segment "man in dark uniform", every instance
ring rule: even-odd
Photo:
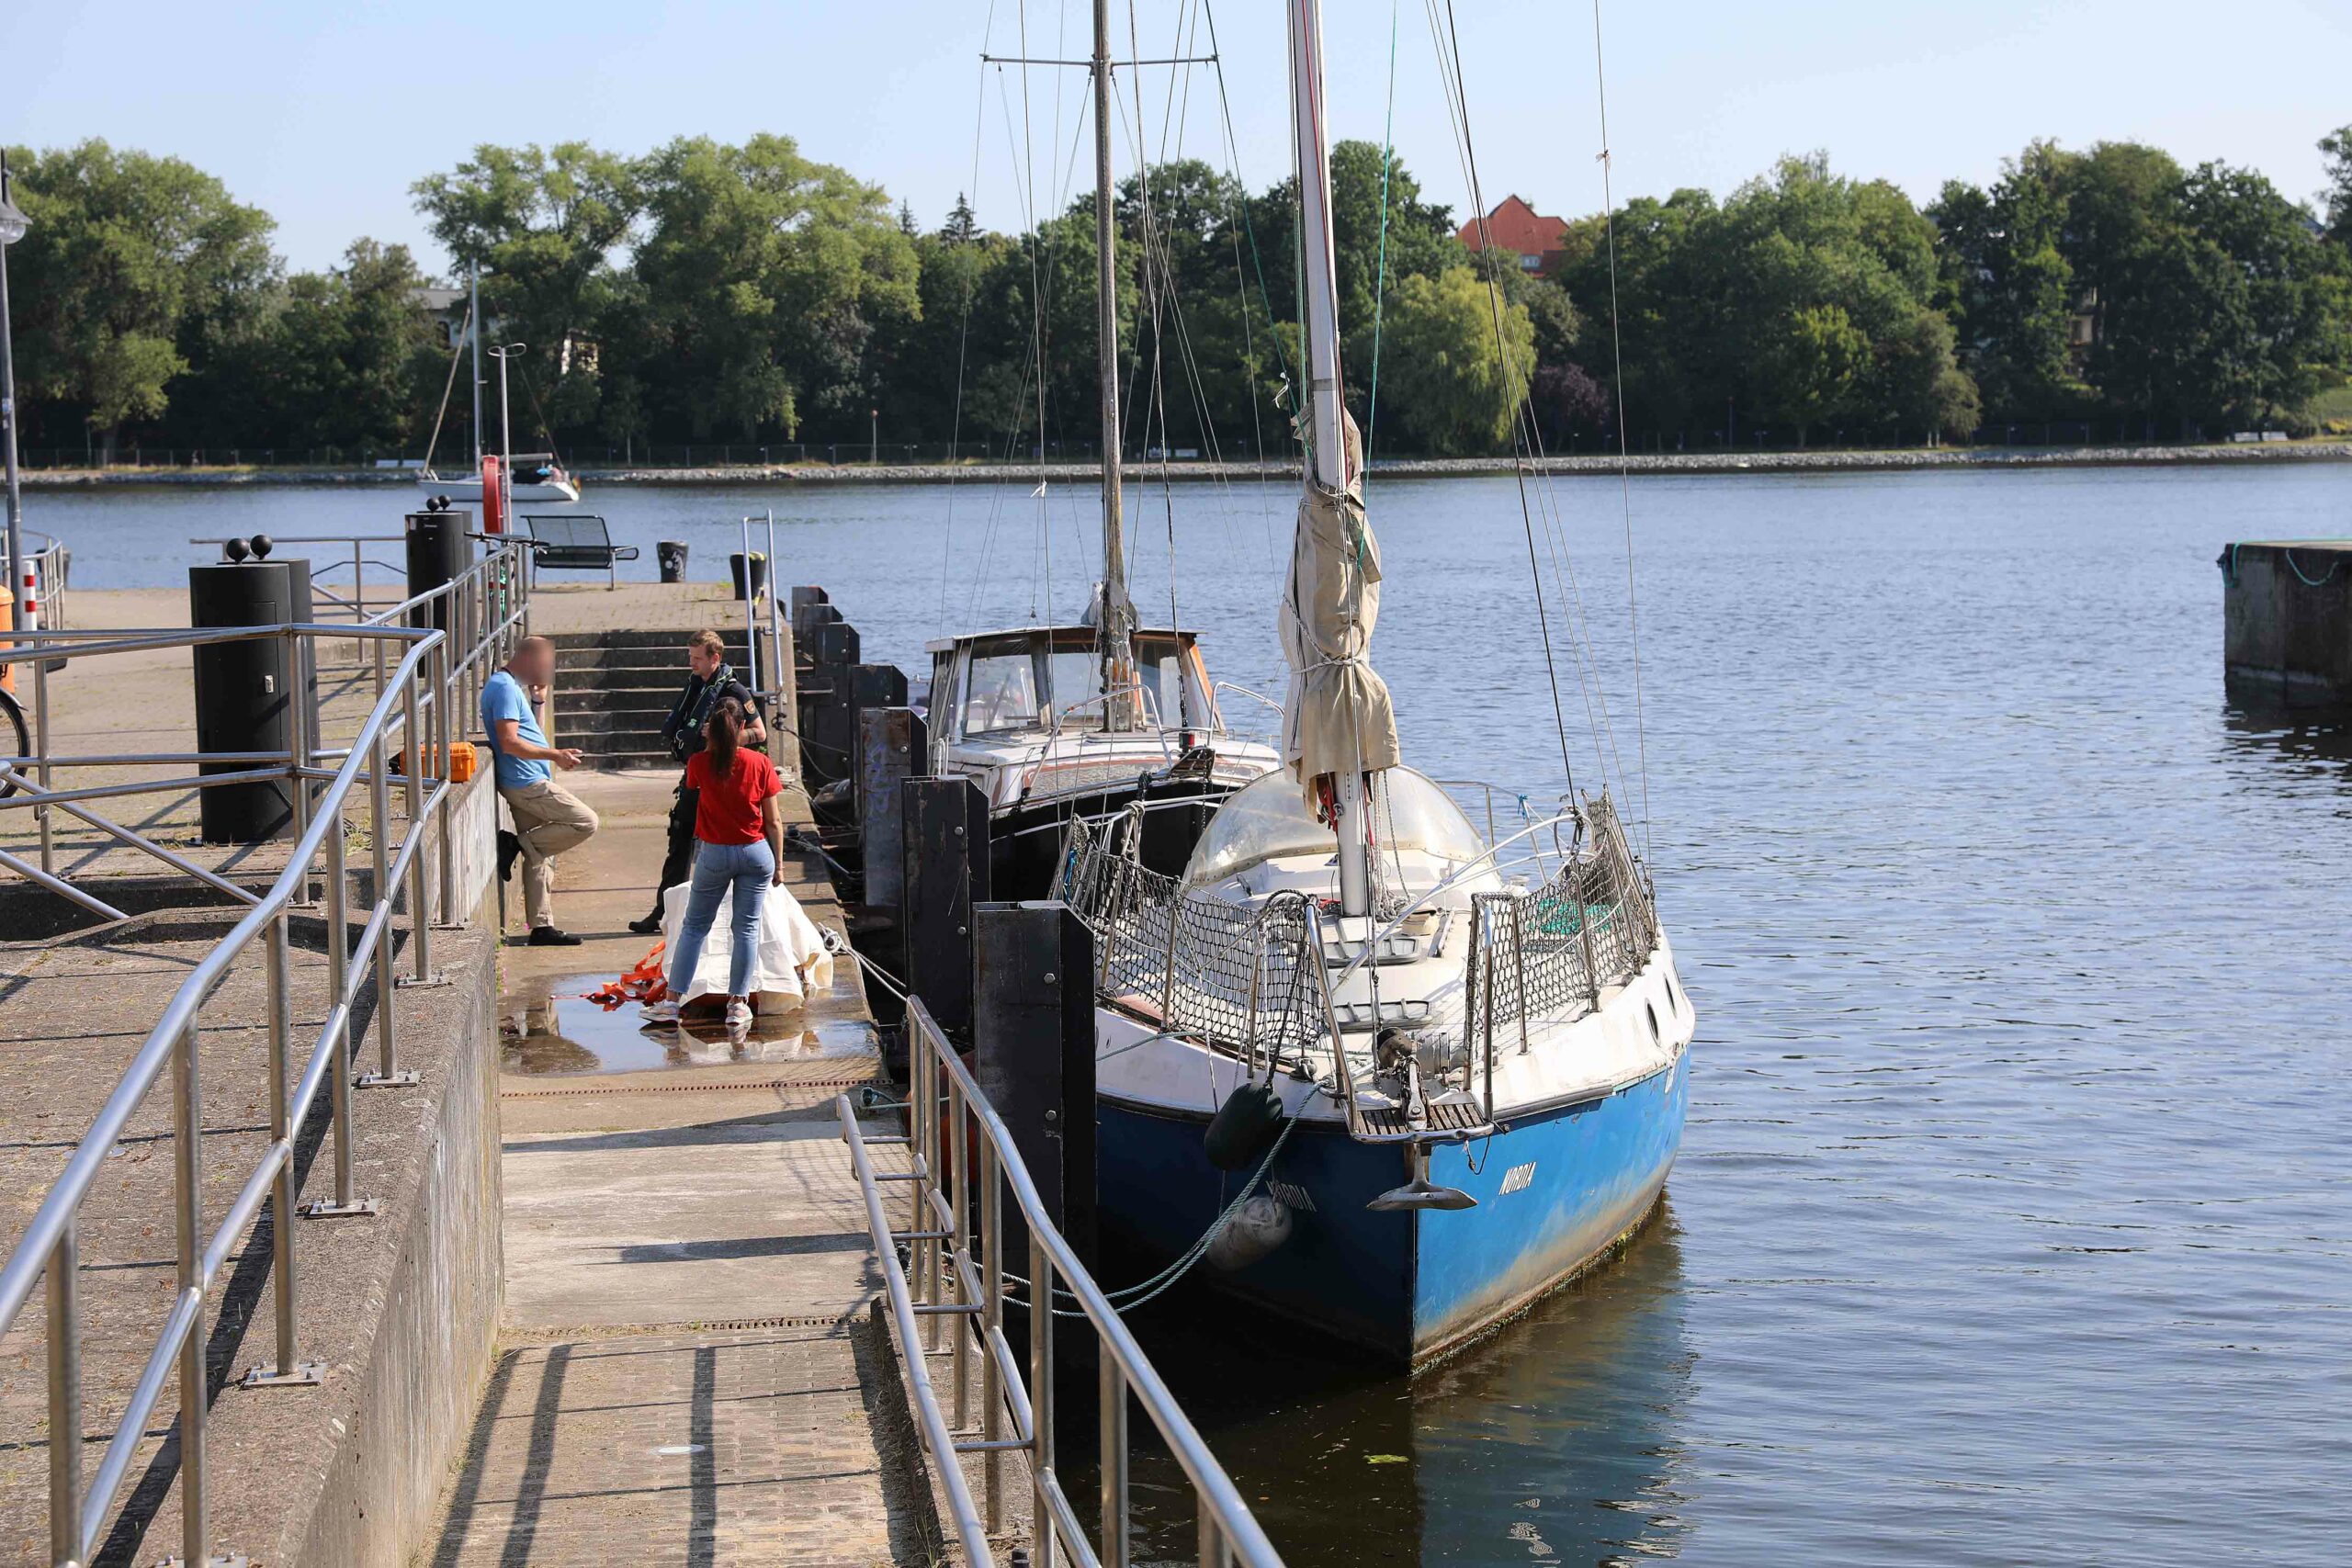
[[[704,728],[714,706],[724,697],[736,697],[746,716],[741,736],[743,745],[763,746],[766,736],[757,698],[726,661],[723,640],[715,629],[696,631],[686,647],[692,672],[662,728],[662,737],[680,767],[705,745]],[[668,820],[667,850],[650,914],[629,924],[629,930],[639,934],[658,934],[662,925],[662,892],[688,878],[694,860],[695,819],[699,792],[684,786],[683,772]]]

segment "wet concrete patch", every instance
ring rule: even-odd
[[[740,1037],[732,1035],[717,1013],[706,1018],[690,1012],[683,1026],[647,1024],[634,1002],[609,1010],[586,996],[613,977],[607,973],[528,976],[500,1003],[502,1068],[508,1075],[554,1077],[630,1072],[731,1063],[778,1063],[873,1055],[877,1048],[872,1025],[863,1019],[841,1017],[821,993],[804,1008],[756,1019]]]

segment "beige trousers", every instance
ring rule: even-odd
[[[553,886],[553,857],[586,841],[599,828],[596,813],[572,795],[550,782],[543,781],[515,789],[499,791],[510,812],[522,849],[524,892],[527,925],[533,930],[553,924],[549,903]]]

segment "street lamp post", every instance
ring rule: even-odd
[[[5,152],[0,152],[0,448],[5,448],[6,492],[6,531],[9,599],[14,607],[12,629],[22,629],[29,618],[29,604],[25,596],[21,508],[17,462],[17,423],[12,339],[6,263],[6,248],[23,237],[29,226],[24,215],[12,202],[12,178],[7,169]]]
[[[499,394],[502,426],[500,438],[501,458],[499,512],[502,527],[512,531],[511,430],[508,408],[507,363],[510,358],[526,351],[528,344],[514,342],[490,351],[499,363]]]

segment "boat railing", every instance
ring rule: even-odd
[[[1,863],[111,919],[122,913],[55,871],[47,822],[53,811],[74,816],[248,907],[176,988],[0,1269],[0,1335],[14,1325],[38,1283],[46,1281],[50,1562],[91,1562],[175,1366],[182,1562],[211,1562],[206,1449],[206,1305],[267,1203],[276,1329],[272,1358],[245,1379],[255,1389],[316,1384],[323,1370],[302,1358],[296,1274],[300,1216],[327,1218],[374,1213],[375,1202],[354,1190],[352,1090],[416,1081],[400,1064],[395,986],[433,981],[427,856],[438,852],[438,920],[461,923],[471,911],[453,878],[453,809],[446,760],[491,662],[519,633],[526,603],[514,596],[514,563],[501,551],[444,586],[405,600],[367,623],[141,631],[0,633],[40,674],[51,660],[276,639],[290,643],[300,692],[322,639],[373,648],[376,695],[344,746],[325,749],[299,702],[291,749],[277,752],[57,758],[47,753],[50,713],[45,683],[37,690],[40,756],[4,760],[0,779],[20,786],[0,807],[31,808],[43,821],[40,866],[0,852]],[[81,1213],[135,1114],[167,1076],[173,1099],[171,1212],[176,1227],[176,1285],[132,1391],[85,1485],[80,1348],[88,1329],[79,1294]],[[85,801],[275,779],[290,785],[298,837],[283,872],[258,896],[98,815]],[[269,1137],[218,1223],[207,1229],[201,1039],[205,1010],[238,962],[258,947],[266,970]],[[322,1091],[331,1102],[332,1195],[296,1208],[302,1182],[295,1141]],[[232,765],[223,772],[74,789],[52,787],[56,768],[161,763]],[[326,949],[323,997],[301,999],[294,958],[299,917],[301,946]],[[347,857],[352,818],[365,812],[373,876],[359,895]],[[413,976],[400,976],[394,920],[404,897]],[[355,1077],[352,1063],[373,1034],[376,1068]],[[324,1013],[315,1033],[297,1021]]]
[[[919,998],[908,1001],[910,1053],[909,1133],[899,1137],[866,1135],[846,1095],[836,1101],[916,1404],[917,1424],[967,1563],[996,1562],[989,1537],[1006,1528],[1006,1454],[1024,1456],[1031,1495],[1032,1564],[1125,1568],[1130,1562],[1132,1411],[1138,1407],[1190,1483],[1197,1521],[1191,1562],[1216,1568],[1280,1568],[1280,1559],[1235,1485],[1171,1394],[1119,1314],[1057,1228],[1009,1132]],[[1089,1533],[1061,1480],[1055,1369],[1063,1333],[1084,1329],[1100,1371],[1097,1530]],[[1025,1278],[1009,1269],[1006,1193],[1027,1236]],[[910,1168],[904,1173],[876,1171],[875,1145],[906,1145]],[[1027,1308],[1026,1357],[1016,1352],[1005,1328],[1007,1305]],[[894,1226],[881,1184],[905,1181],[904,1226]],[[975,1500],[962,1456],[979,1455],[980,1497]],[[946,1362],[945,1397],[934,1378],[939,1359]]]
[[[1059,892],[1096,935],[1099,994],[1170,1031],[1222,1046],[1249,1061],[1281,1061],[1310,1070],[1327,1050],[1335,1092],[1357,1136],[1393,1136],[1395,1118],[1366,1114],[1359,1088],[1379,1063],[1378,1027],[1366,1031],[1361,1063],[1351,1059],[1334,1011],[1333,994],[1444,892],[1494,873],[1502,850],[1555,831],[1567,818],[1544,818],[1505,839],[1381,924],[1365,942],[1338,941],[1349,962],[1329,967],[1322,910],[1303,893],[1282,894],[1253,909],[1195,893],[1136,863],[1137,827],[1132,814],[1109,825],[1074,822],[1069,830]],[[1410,1032],[1429,1038],[1457,1028],[1462,1050],[1450,1068],[1493,1116],[1496,1052],[1526,1042],[1531,1023],[1567,1021],[1598,1006],[1603,990],[1636,976],[1657,943],[1657,928],[1646,881],[1606,794],[1581,807],[1579,844],[1562,847],[1557,870],[1538,887],[1470,893],[1467,954],[1462,998],[1442,1015],[1418,1019]],[[1418,1105],[1408,1109],[1402,1125],[1419,1130],[1431,1125]]]
[[[1222,716],[1222,706],[1216,700],[1228,691],[1271,711],[1274,716],[1273,739],[1267,743],[1278,745],[1285,712],[1283,705],[1254,690],[1231,682],[1220,681],[1214,683],[1211,693],[1212,704],[1217,705],[1220,720]]]

